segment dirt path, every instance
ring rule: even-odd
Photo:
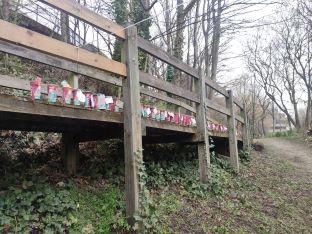
[[[300,140],[295,138],[267,138],[263,139],[256,140],[263,143],[265,147],[265,151],[269,154],[275,157],[289,161],[295,165],[296,167],[304,169],[307,172],[312,172],[312,148],[310,148]]]

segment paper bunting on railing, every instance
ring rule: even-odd
[[[149,118],[153,119],[157,121],[162,121],[170,123],[174,123],[178,125],[195,127],[196,125],[196,121],[195,117],[192,116],[179,113],[175,113],[170,111],[164,110],[159,110],[155,107],[148,106],[146,105],[142,105],[141,108],[141,113],[142,117]]]

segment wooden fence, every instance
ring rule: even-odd
[[[65,12],[74,17],[115,36],[123,41],[123,62],[117,62],[100,55],[35,32],[5,21],[0,20],[0,51],[32,60],[59,68],[122,87],[124,102],[124,112],[123,116],[124,128],[125,165],[125,179],[127,215],[132,218],[139,206],[139,178],[137,168],[137,159],[142,160],[142,129],[140,95],[142,94],[182,107],[196,115],[197,126],[193,141],[197,143],[198,150],[200,178],[203,183],[208,182],[211,176],[210,168],[209,135],[207,124],[207,112],[211,109],[227,116],[230,159],[232,165],[239,173],[239,165],[236,129],[236,120],[243,125],[243,144],[248,146],[247,127],[247,119],[244,107],[238,100],[234,98],[231,90],[226,90],[215,82],[206,77],[202,71],[193,68],[137,35],[136,27],[125,28],[112,22],[71,0],[41,0],[41,2]],[[195,91],[187,90],[165,80],[156,78],[150,74],[139,71],[138,53],[139,49],[185,73],[195,79]],[[27,89],[25,81],[11,79],[8,77],[0,76],[0,86],[22,89]],[[217,93],[223,95],[226,100],[226,107],[206,98],[206,88],[211,88]],[[156,89],[163,92],[157,92],[143,87],[142,84]],[[241,115],[235,114],[235,104],[239,108]],[[184,103],[180,98],[187,99]],[[188,104],[195,103],[195,105]]]

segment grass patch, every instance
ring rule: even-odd
[[[267,134],[267,137],[271,138],[272,137],[291,137],[296,135],[293,131],[287,130],[289,131],[275,132],[271,132]]]
[[[88,190],[84,188],[79,188],[76,186],[70,187],[70,193],[71,197],[76,203],[78,208],[76,209],[75,216],[79,218],[77,218],[77,223],[70,228],[69,231],[75,233],[110,233],[114,227],[126,225],[125,219],[124,221],[122,217],[118,218],[117,209],[121,210],[124,206],[123,201],[123,192],[121,192],[119,188],[113,186],[109,186],[105,188],[92,189],[92,191]]]
[[[257,153],[241,155],[243,161],[249,162],[241,165],[240,175],[236,176],[227,162],[212,156],[211,161],[212,178],[209,184],[203,184],[199,183],[198,160],[192,148],[164,148],[162,152],[151,157],[145,155],[144,170],[140,170],[144,175],[144,183],[149,192],[149,197],[145,199],[146,213],[143,213],[145,219],[146,233],[312,233],[311,227],[312,199],[310,195],[312,191],[311,177],[307,175],[299,175],[297,169],[290,162],[269,156],[264,157]],[[0,210],[1,230],[5,233],[26,233],[31,232],[46,233],[128,233],[132,231],[127,224],[125,216],[125,206],[123,188],[123,172],[124,164],[116,157],[107,158],[98,157],[91,162],[87,162],[95,173],[91,173],[92,177],[78,177],[71,181],[63,179],[64,183],[50,181],[12,173],[3,178],[0,196]],[[179,152],[177,156],[173,151]]]

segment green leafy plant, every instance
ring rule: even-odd
[[[149,190],[148,189],[146,185],[148,176],[146,172],[146,168],[144,163],[142,159],[142,153],[143,152],[139,151],[136,154],[136,159],[138,167],[139,185],[139,200],[140,198],[139,210],[137,214],[135,216],[135,224],[133,228],[135,231],[139,230],[142,232],[151,233],[149,232],[154,231],[158,230],[158,225],[157,225],[159,221],[156,211],[155,203],[154,203]]]
[[[71,198],[70,193],[64,189],[57,189],[47,184],[39,184],[35,185],[32,181],[24,181],[20,187],[12,187],[3,194],[0,195],[0,229],[4,232],[24,233],[28,233],[35,230],[47,233],[63,232],[76,223],[78,221],[74,215],[77,207],[75,203]]]
[[[239,157],[241,162],[243,163],[247,163],[251,161],[251,156],[250,151],[246,150],[240,150],[239,153]]]

